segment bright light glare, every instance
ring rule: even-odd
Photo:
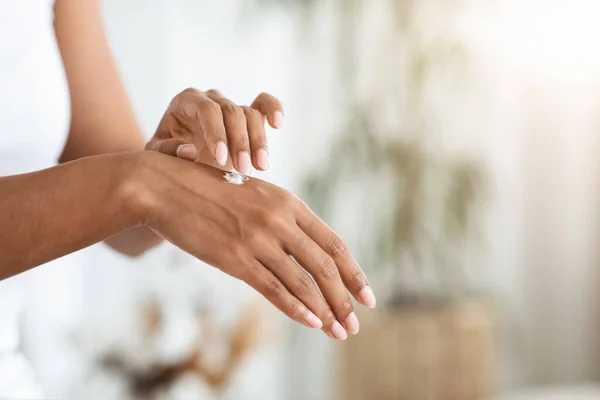
[[[476,25],[475,31],[471,30],[471,34],[480,35],[476,40],[483,48],[485,56],[497,58],[495,61],[526,72],[545,76],[553,79],[581,81],[600,80],[600,0],[504,0],[491,12],[486,15],[479,13],[470,14],[471,21],[464,21]]]

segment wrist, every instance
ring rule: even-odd
[[[148,225],[148,222],[157,206],[158,199],[151,185],[155,179],[151,177],[152,166],[156,164],[155,157],[157,153],[146,151],[135,151],[137,152],[122,153],[118,171],[118,182],[116,186],[116,193],[117,201],[130,217],[134,226]]]

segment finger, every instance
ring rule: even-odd
[[[324,332],[329,334],[330,328],[335,321],[335,316],[325,300],[322,296],[311,276],[305,271],[285,253],[280,250],[271,251],[269,255],[263,256],[264,260],[260,260],[276,277],[282,281],[290,293],[301,301],[316,315],[321,317],[317,325],[312,325],[317,328],[323,328]]]
[[[206,94],[210,99],[226,98],[219,90],[215,89],[211,89],[206,92]]]
[[[269,158],[267,148],[267,142],[263,115],[258,110],[245,106],[241,108],[244,112],[246,119],[251,152],[254,166],[257,170],[267,170],[269,166]]]
[[[297,224],[302,230],[309,237],[332,258],[346,287],[355,298],[363,305],[373,309],[376,305],[376,299],[366,276],[352,255],[344,241],[329,227],[304,204],[297,219]]]
[[[278,129],[282,128],[284,115],[283,110],[283,106],[281,102],[275,97],[267,93],[261,93],[255,100],[252,104],[251,107],[258,110],[262,115],[266,117],[271,127]]]
[[[207,92],[207,96],[221,107],[229,148],[229,152],[232,158],[234,168],[241,173],[245,175],[249,175],[251,171],[252,166],[246,118],[243,110],[230,100],[222,96],[218,91],[213,90]]]
[[[145,148],[148,150],[154,151],[192,161],[196,159],[198,155],[195,146],[187,140],[179,138],[173,138],[169,139],[154,141]]]
[[[194,161],[198,159],[199,155],[198,150],[197,152],[196,146],[190,143],[191,144],[183,144],[178,147],[176,151],[176,153],[177,157],[191,161]]]
[[[180,120],[180,124],[184,125],[191,134],[191,138],[197,149],[202,149],[205,143],[212,155],[220,166],[226,166],[228,156],[226,131],[220,106],[209,98],[206,94],[194,89],[187,89],[179,96],[176,106],[176,111],[172,114]],[[184,116],[185,121],[181,121],[180,116]]]
[[[282,282],[259,262],[255,260],[247,265],[245,269],[243,280],[255,289],[276,307],[291,319],[309,327],[315,327],[320,321],[299,299],[293,296]]]
[[[353,311],[353,306],[350,298],[338,271],[338,267],[332,257],[328,254],[298,227],[288,243],[284,243],[287,251],[295,258],[302,267],[312,275],[335,316],[336,320],[343,325],[346,330],[354,334],[358,332],[359,328],[358,320]],[[329,328],[334,335],[340,339],[345,339],[346,333],[340,331],[337,327],[335,321]]]
[[[282,252],[283,256],[278,263],[269,264],[272,271],[287,287],[289,291],[299,299],[316,315],[320,318],[320,326],[321,330],[332,339],[346,340],[347,336],[345,328],[338,322],[334,313],[325,300],[316,285],[312,277],[290,257]],[[358,333],[357,329],[354,333]]]

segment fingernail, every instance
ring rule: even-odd
[[[249,175],[251,171],[251,165],[252,167],[250,155],[248,152],[244,151],[240,152],[238,158],[238,162],[239,172],[243,174],[244,175]]]
[[[273,118],[274,126],[278,129],[282,128],[284,117],[282,113],[278,111],[279,112],[275,112]]]
[[[221,166],[225,166],[227,162],[228,152],[227,147],[224,142],[219,141],[217,144],[215,153],[215,157],[217,161]]]
[[[348,336],[346,331],[338,321],[335,321],[332,325],[331,330],[332,334],[338,339],[341,340],[346,340]]]
[[[265,149],[261,149],[257,152],[256,159],[257,165],[263,170],[267,170],[269,167],[269,156],[266,150]]]
[[[358,319],[354,312],[352,312],[345,320],[345,322],[344,322],[346,330],[352,334],[356,334],[359,332],[360,326]]]
[[[194,160],[197,158],[197,154],[196,147],[192,144],[185,144],[179,146],[176,151],[177,157],[189,160]]]
[[[307,324],[314,328],[322,328],[323,325],[321,320],[314,314],[309,310],[306,310],[305,315],[305,320]]]
[[[369,308],[375,308],[376,304],[376,299],[372,290],[369,286],[364,286],[359,293],[358,298],[359,296],[359,301],[364,305]]]

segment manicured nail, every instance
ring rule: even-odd
[[[217,161],[221,166],[225,166],[227,162],[228,152],[227,147],[224,142],[219,141],[217,144],[215,153],[215,157]]]
[[[356,334],[359,332],[360,326],[358,319],[354,312],[353,312],[345,319],[344,323],[346,330],[352,334]]]
[[[244,175],[249,175],[251,171],[251,167],[252,167],[250,155],[248,152],[244,151],[240,152],[238,158],[238,162],[239,172]]]
[[[341,340],[346,340],[348,336],[346,331],[338,321],[335,321],[332,325],[331,330],[332,334],[338,339]]]
[[[198,153],[197,155],[196,147],[192,144],[185,144],[179,146],[176,151],[177,157],[189,160],[196,160]]]
[[[266,150],[265,149],[261,149],[257,152],[256,157],[257,166],[263,170],[267,170],[269,167],[269,156]]]
[[[309,310],[306,310],[304,314],[305,318],[305,322],[310,326],[314,328],[322,328],[323,325],[321,320],[314,314]]]
[[[372,290],[369,286],[364,286],[359,293],[358,298],[360,302],[364,305],[369,308],[375,308],[376,304],[376,299]]]
[[[273,117],[274,127],[278,129],[282,128],[284,117],[282,113],[278,111],[279,112],[275,112]]]

